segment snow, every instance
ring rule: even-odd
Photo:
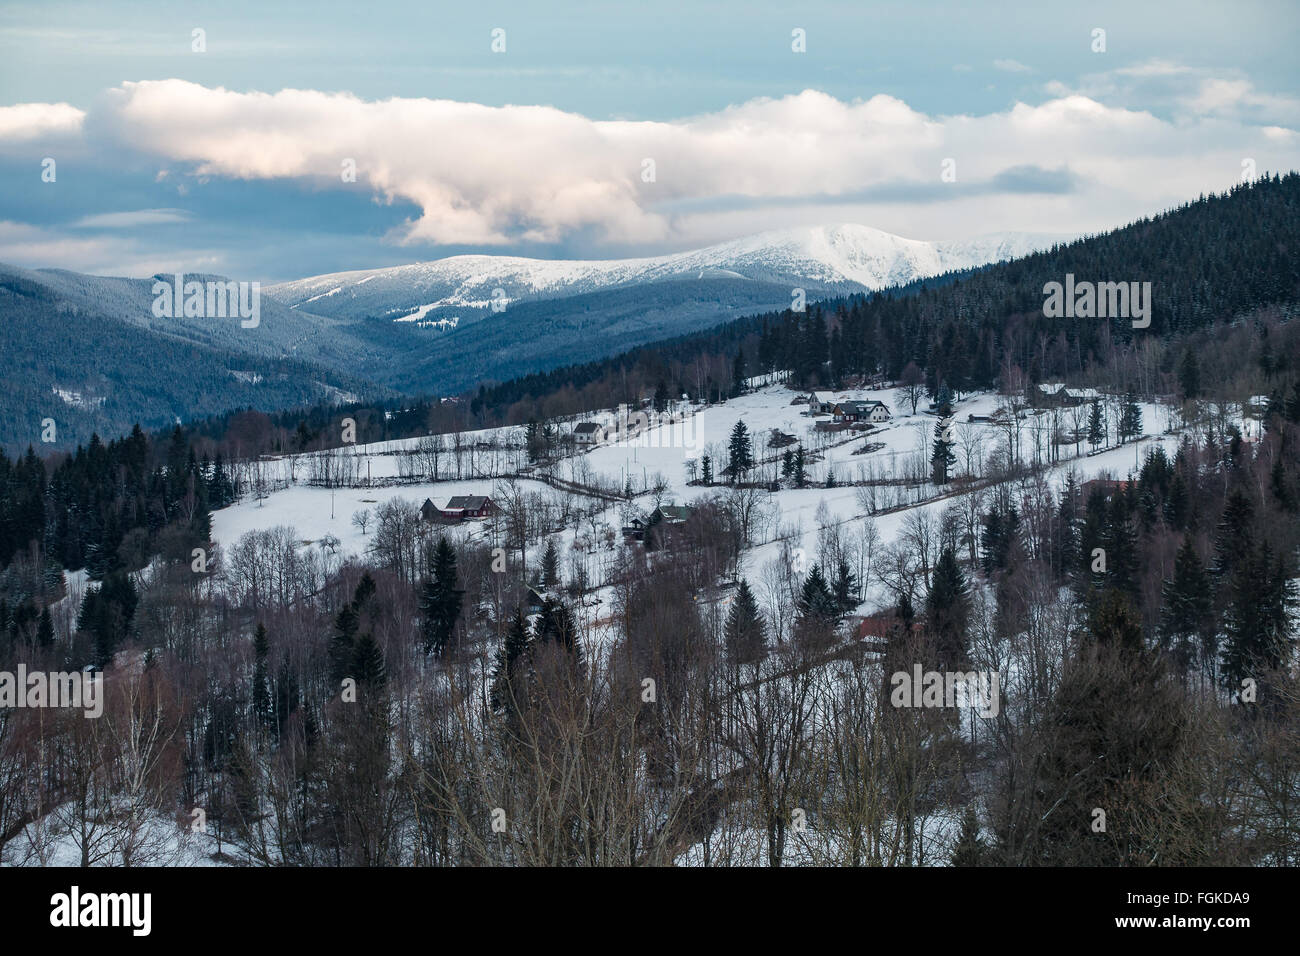
[[[360,285],[376,283],[365,295],[390,297],[390,311],[404,313],[404,320],[413,321],[442,306],[486,308],[497,294],[509,298],[562,296],[675,277],[721,275],[768,281],[812,282],[872,291],[955,270],[961,270],[1021,256],[1050,246],[1060,237],[1015,233],[934,242],[902,238],[858,223],[769,231],[690,251],[650,257],[604,260],[546,260],[512,256],[464,255],[388,268],[335,273],[271,285],[263,290],[267,295],[292,307],[302,307],[322,299],[355,291]]]

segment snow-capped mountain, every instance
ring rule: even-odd
[[[862,225],[845,224],[765,232],[696,250],[653,257],[605,260],[547,260],[508,256],[466,255],[395,267],[328,274],[272,285],[263,291],[287,306],[328,316],[420,322],[445,317],[444,309],[490,311],[494,300],[501,305],[527,300],[551,299],[666,280],[727,279],[805,287],[811,292],[877,290],[923,278],[1021,256],[1050,246],[1061,237],[1009,232],[967,240],[933,242],[907,239]]]

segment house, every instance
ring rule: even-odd
[[[808,402],[810,409],[810,413],[813,415],[830,414],[836,400],[834,393],[828,392],[810,392],[808,396]]]
[[[645,528],[645,522],[639,518],[635,517],[630,520],[628,524],[622,527],[621,532],[625,542],[632,541],[640,541],[644,540]]]
[[[1086,480],[1080,487],[1081,497],[1084,502],[1088,501],[1094,492],[1100,492],[1106,500],[1110,500],[1117,491],[1126,491],[1131,483],[1126,480],[1099,479]]]
[[[1031,404],[1037,407],[1077,407],[1088,403],[1098,398],[1099,394],[1095,388],[1068,388],[1062,383],[1040,383],[1027,388],[1027,397]]]
[[[427,498],[420,509],[421,520],[430,524],[456,524],[463,520],[464,515],[462,510],[453,508],[441,509],[434,505],[431,499]]]
[[[590,447],[599,443],[602,430],[599,424],[592,422],[584,422],[577,425],[573,431],[573,438],[576,445]]]
[[[461,496],[452,496],[443,512],[460,511],[464,518],[485,518],[495,513],[496,508],[489,496],[463,495]]]
[[[891,417],[889,409],[883,402],[876,400],[841,400],[834,405],[832,412],[836,421],[860,422],[869,422],[876,423],[886,421]]]
[[[669,525],[681,524],[687,521],[694,512],[694,508],[690,506],[661,505],[652,512],[650,518],[651,523],[661,523]]]

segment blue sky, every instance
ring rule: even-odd
[[[1103,229],[1239,181],[1248,160],[1259,170],[1296,168],[1300,106],[1295,3],[1093,3],[654,3],[61,3],[0,5],[0,261],[133,275],[180,267],[269,280],[477,251],[547,256],[614,256],[684,249],[760,230],[853,220],[918,239],[956,238],[1003,230],[1073,233]],[[335,171],[351,158],[357,181],[345,183]],[[41,181],[42,160],[56,160],[56,181]],[[505,29],[505,52],[491,50],[493,28]],[[794,29],[805,31],[806,53],[791,49]],[[206,50],[192,51],[193,29],[203,29]],[[1093,50],[1095,28],[1105,29],[1105,52]]]

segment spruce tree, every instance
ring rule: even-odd
[[[340,611],[335,620],[334,632],[331,638],[329,648],[330,676],[333,687],[338,690],[343,680],[351,676],[355,641],[359,628],[359,616],[353,603],[349,602]]]
[[[931,478],[934,484],[942,486],[948,483],[951,470],[956,462],[956,456],[953,450],[954,443],[947,438],[949,426],[945,424],[945,419],[941,418],[935,425],[931,459]]]
[[[848,561],[842,557],[838,561],[837,571],[833,589],[837,610],[842,614],[847,613],[855,608],[858,604],[856,595],[857,583],[856,576],[852,571]]]
[[[1094,450],[1105,442],[1106,434],[1105,422],[1102,408],[1099,400],[1094,399],[1091,404],[1089,416],[1088,433],[1088,442]]]
[[[547,589],[553,589],[558,587],[560,583],[559,570],[559,556],[554,540],[549,540],[544,554],[542,563],[541,582],[543,587]]]
[[[935,566],[926,600],[927,623],[938,657],[938,663],[941,668],[954,668],[965,664],[968,657],[966,629],[969,615],[969,596],[966,581],[952,548],[945,548]]]
[[[425,652],[441,658],[450,648],[454,637],[455,628],[461,612],[462,593],[457,587],[457,565],[455,553],[446,537],[442,536],[433,552],[430,575],[422,584],[420,605],[421,619],[421,632]]]
[[[1176,557],[1173,578],[1166,582],[1162,590],[1163,605],[1160,632],[1162,645],[1171,653],[1184,671],[1191,665],[1198,655],[1212,662],[1214,650],[1214,629],[1212,623],[1212,591],[1209,578],[1204,569],[1190,535],[1184,538]]]
[[[740,482],[743,476],[753,465],[751,440],[747,428],[742,420],[738,420],[732,430],[729,445],[729,458],[732,480],[734,484]]]
[[[522,692],[521,662],[528,649],[530,638],[527,621],[521,609],[517,609],[507,629],[503,644],[497,654],[490,701],[494,711],[513,711],[520,702],[519,698]]]
[[[752,663],[762,658],[766,648],[765,626],[753,594],[746,581],[742,578],[725,622],[725,642],[728,655],[736,663]]]
[[[36,644],[42,649],[48,649],[53,646],[55,634],[48,604],[42,609],[37,630]]]
[[[375,693],[385,687],[387,680],[385,660],[382,650],[372,635],[368,632],[361,635],[355,644],[352,666],[353,675],[359,687],[364,687]]]
[[[953,867],[973,867],[983,865],[987,851],[980,837],[980,829],[977,815],[973,803],[967,805],[963,813],[962,824],[958,840],[953,849],[950,862]]]

